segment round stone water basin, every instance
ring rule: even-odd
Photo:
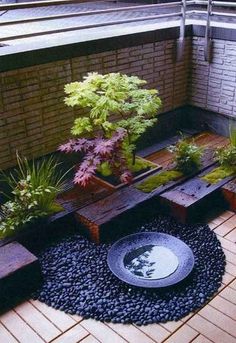
[[[179,239],[173,236],[167,234],[155,232],[145,232],[130,235],[123,238],[113,244],[108,254],[108,265],[112,272],[121,280],[129,284],[141,287],[156,288],[170,286],[175,284],[187,277],[192,270],[194,265],[194,256],[189,246]]]

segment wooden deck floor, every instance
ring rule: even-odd
[[[47,306],[39,301],[27,300],[7,312],[0,315],[0,343],[41,343],[45,342],[64,343],[75,343],[79,342],[88,343],[121,343],[125,342],[136,343],[151,343],[155,342],[182,343],[194,342],[195,343],[206,343],[210,342],[219,343],[236,343],[236,223],[236,214],[229,211],[225,211],[209,222],[211,229],[215,231],[223,246],[227,261],[226,272],[224,276],[222,285],[218,293],[200,310],[177,322],[170,322],[163,324],[156,324],[139,327],[132,325],[111,324],[98,322],[94,320],[84,320],[78,316],[71,316]],[[218,146],[225,143],[225,139],[219,136],[206,134],[197,139],[200,145],[214,145]],[[170,163],[171,157],[169,153],[165,152],[160,152],[149,156],[150,160],[154,160],[158,163],[163,162],[166,164]]]
[[[155,324],[139,327],[133,325],[111,324],[98,322],[94,320],[84,320],[78,316],[71,316],[49,307],[38,301],[34,301],[30,299],[24,302],[0,316],[0,343],[41,343],[45,342],[64,343],[75,343],[79,342],[88,343],[121,343],[125,342],[136,343],[154,343],[152,342],[185,343],[191,342],[198,343],[206,343],[210,342],[221,343],[231,343],[236,342],[236,225],[236,214],[227,210],[217,217],[209,223],[211,229],[216,232],[221,242],[224,249],[227,261],[226,272],[223,279],[223,283],[219,291],[212,300],[196,313],[192,313],[185,318],[177,322],[170,322],[163,324]]]

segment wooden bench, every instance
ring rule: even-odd
[[[173,216],[177,219],[184,223],[187,222],[192,222],[196,221],[201,220],[204,215],[214,207],[226,207],[223,196],[222,195],[221,188],[231,180],[232,180],[233,176],[228,177],[221,181],[216,184],[209,184],[200,178],[205,175],[215,168],[215,166],[211,166],[201,173],[193,178],[174,188],[160,195],[160,206],[168,213]]]
[[[24,296],[36,288],[39,283],[41,279],[41,274],[39,262],[36,256],[35,256],[23,246],[17,242],[13,242],[0,247],[0,305],[5,304],[10,301],[16,296]]]
[[[172,181],[165,185],[159,187],[149,193],[145,193],[137,189],[135,186],[139,184],[140,182],[135,183],[135,184],[119,190],[101,200],[97,201],[76,211],[75,214],[76,219],[84,225],[88,230],[88,235],[91,240],[98,243],[104,239],[106,235],[106,231],[109,230],[109,237],[115,236],[115,230],[119,233],[123,226],[126,226],[135,219],[137,221],[148,216],[148,210],[150,211],[150,215],[159,209],[159,203],[158,199],[161,194],[176,187],[176,186],[181,185],[190,178],[185,176],[175,181]],[[213,155],[213,151],[210,149],[206,149],[202,164],[202,172],[214,164]],[[159,171],[152,175],[156,175],[162,171]]]

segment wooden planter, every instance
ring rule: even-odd
[[[16,241],[24,245],[28,243],[32,244],[37,245],[37,243],[41,242],[46,238],[49,233],[49,228],[50,224],[54,222],[56,220],[63,217],[68,214],[65,210],[57,213],[53,215],[48,216],[39,218],[29,223],[24,227],[20,230],[13,233],[12,235],[5,238],[0,239],[0,247],[10,243]]]
[[[87,229],[90,239],[97,243],[102,242],[107,232],[111,232],[109,228],[112,228],[112,235],[115,234],[115,230],[119,232],[125,226],[128,219],[131,222],[141,214],[142,216],[146,215],[149,210],[156,211],[160,211],[160,209],[164,204],[162,200],[162,193],[166,194],[173,189],[180,188],[188,182],[190,183],[198,177],[197,175],[205,174],[215,167],[215,163],[213,157],[213,150],[207,148],[202,160],[202,168],[193,175],[184,176],[179,179],[158,187],[149,193],[145,193],[139,190],[135,187],[140,181],[130,186],[121,188],[104,198],[80,209],[75,212],[76,220],[84,225]],[[178,210],[175,210],[177,214],[171,213],[178,218]],[[186,214],[185,213],[181,215],[183,219]],[[158,174],[162,171],[158,171],[154,174]],[[172,168],[171,164],[168,168]]]
[[[28,224],[23,228],[21,230],[17,231],[12,235],[2,239],[0,239],[0,247],[10,243],[10,242],[17,241],[22,243],[29,240],[33,240],[38,239],[39,235],[44,235],[46,230],[46,226],[48,225],[49,221],[49,217],[44,217],[46,218],[40,218]]]
[[[98,176],[93,176],[92,178],[92,182],[103,187],[111,190],[112,191],[118,190],[126,186],[128,185],[124,183],[120,183],[117,185],[115,185],[109,182]],[[143,158],[139,157],[139,159],[141,159],[153,164],[157,166],[141,173],[133,178],[133,181],[134,183],[145,178],[150,175],[153,174],[162,168],[161,166],[147,160]]]

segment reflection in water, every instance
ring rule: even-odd
[[[159,279],[164,278],[172,274],[177,268],[179,263],[176,255],[169,249],[163,246],[153,245],[147,245],[133,250],[125,255],[124,261],[124,265],[126,269],[133,274],[140,278],[149,279]]]

